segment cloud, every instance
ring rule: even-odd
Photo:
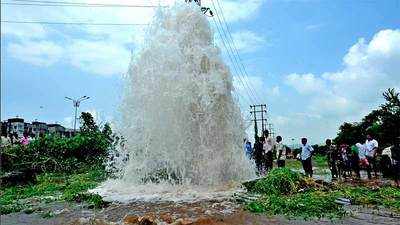
[[[310,31],[318,30],[319,29],[323,27],[324,25],[325,27],[325,25],[321,23],[319,24],[310,24],[305,27],[305,30]]]
[[[47,41],[23,41],[19,43],[12,43],[8,45],[7,50],[12,57],[17,58],[22,61],[28,63],[39,66],[49,66],[59,61],[63,54],[63,48],[53,42]]]
[[[245,53],[250,53],[255,51],[262,47],[262,46],[266,44],[265,38],[253,32],[247,30],[243,30],[233,33],[232,36],[233,40],[238,51]]]
[[[322,79],[317,77],[313,74],[300,74],[294,73],[287,76],[285,82],[288,85],[292,87],[302,94],[310,94],[323,91],[325,88],[325,81]]]
[[[223,10],[223,15],[224,13],[225,18],[228,23],[248,19],[255,15],[259,10],[264,2],[267,0],[218,0]],[[205,6],[211,7],[213,6],[211,1],[210,0],[206,0],[204,1],[203,1]],[[214,3],[217,9],[217,13],[221,13],[218,6],[217,1],[214,0]]]
[[[303,114],[302,118],[310,123],[315,123],[320,127],[321,133],[312,135],[321,136],[322,133],[327,133],[334,134],[341,123],[348,121],[359,120],[383,101],[381,93],[388,88],[400,86],[400,30],[382,30],[375,34],[369,43],[363,38],[359,39],[354,45],[350,47],[347,53],[343,58],[343,69],[335,72],[327,72],[317,75],[308,73],[304,74],[291,73],[285,77],[285,83],[302,96],[307,98],[307,104],[303,108],[303,113],[310,115],[317,115],[322,119],[315,118],[311,120],[306,118]],[[295,124],[299,122],[297,117],[287,116],[291,120],[290,124]]]
[[[101,41],[91,41],[78,39],[72,41],[71,45],[67,48],[68,54],[68,58],[71,65],[82,70],[95,74],[103,75],[122,74],[126,72],[130,58],[130,54],[128,50],[121,45],[115,44],[109,42]]]
[[[67,25],[63,26],[32,24],[2,24],[1,35],[13,38],[8,43],[9,54],[25,63],[30,63],[37,66],[48,66],[60,61],[59,53],[64,53],[63,58],[73,66],[85,71],[100,75],[119,74],[125,72],[129,59],[129,51],[137,49],[143,43],[146,26],[103,26]],[[11,6],[3,6],[1,10],[1,20],[65,22],[121,23],[144,24],[150,23],[156,8],[114,7],[70,7],[20,6],[17,10]],[[224,10],[224,14],[228,22],[232,22],[250,18],[261,6],[264,0],[225,0],[220,2]],[[103,4],[146,5],[154,5],[159,1],[138,0],[131,2],[120,0],[85,0],[80,2]],[[244,41],[238,36],[238,43],[243,50],[250,50],[260,44],[261,38],[251,33],[246,33],[248,41]],[[163,0],[160,5],[173,5],[176,0]],[[211,7],[211,1],[205,0],[202,5]],[[43,52],[47,48],[51,52],[47,54]]]

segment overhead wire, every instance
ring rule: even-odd
[[[43,21],[27,21],[7,20],[1,20],[1,23],[5,23],[22,24],[38,24],[57,25],[87,25],[92,26],[90,25],[97,26],[146,26],[150,24],[134,23],[102,23],[82,22],[63,22]]]
[[[215,14],[217,18],[223,34],[224,34],[226,41],[228,47],[226,49],[228,53],[230,56],[233,66],[239,68],[235,70],[240,71],[237,74],[239,79],[243,85],[243,86],[249,93],[252,98],[252,101],[255,102],[259,101],[259,99],[255,91],[248,83],[245,76],[246,76],[241,69],[240,65],[237,59],[236,58],[235,52],[237,53],[236,46],[232,47],[231,42],[230,44],[231,41],[226,33],[218,12],[215,5],[213,1],[212,0],[213,7],[216,12]],[[223,40],[225,42],[223,37],[221,37]],[[222,16],[222,12],[221,10],[221,14]]]
[[[156,5],[149,5],[127,4],[116,4],[94,3],[73,2],[63,1],[45,1],[25,0],[13,0],[16,2],[1,2],[2,5],[6,5],[25,6],[45,6],[47,7],[56,6],[66,7],[64,6],[71,7],[118,7],[131,8],[129,7],[136,8],[151,8],[162,7],[166,7],[168,6]]]
[[[231,30],[227,22],[226,21],[223,11],[223,9],[219,1],[220,0],[216,0],[219,10],[221,13],[222,20],[225,25],[228,35],[227,35],[232,43],[233,47],[234,50],[236,54],[234,54],[235,58],[236,61],[239,66],[239,67],[247,80],[245,80],[246,83],[255,96],[256,100],[260,103],[261,103],[261,99],[258,94],[257,91],[252,88],[251,89],[251,84],[248,83],[250,82],[247,82],[249,76],[246,70],[242,60],[236,46],[235,42],[231,33]],[[214,0],[211,0],[212,3],[215,10],[216,10],[215,3],[214,5]]]

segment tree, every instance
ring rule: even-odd
[[[364,117],[360,123],[347,123],[347,122],[340,126],[338,136],[334,139],[337,144],[343,143],[350,144],[354,144],[363,141],[365,134],[369,133],[373,135],[379,142],[382,147],[389,146],[392,144],[396,137],[400,136],[400,93],[398,93],[393,89],[389,89],[382,94],[386,102],[376,109]]]
[[[80,128],[81,132],[94,132],[99,131],[99,129],[94,120],[93,116],[88,112],[82,112],[80,117],[81,123],[82,124]]]

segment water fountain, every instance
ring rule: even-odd
[[[244,131],[240,110],[232,95],[233,90],[232,77],[228,68],[222,61],[219,48],[215,46],[213,32],[207,19],[196,4],[186,4],[182,3],[166,9],[158,9],[154,19],[148,30],[142,50],[132,60],[126,79],[126,85],[122,102],[120,132],[127,140],[120,149],[120,157],[125,152],[129,155],[129,159],[116,164],[120,169],[117,179],[110,179],[95,190],[106,198],[116,201],[125,201],[135,199],[149,200],[156,199],[181,200],[185,198],[196,198],[224,193],[239,182],[255,177],[252,165],[245,157],[242,147]]]

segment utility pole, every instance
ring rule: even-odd
[[[275,133],[274,129],[273,124],[269,123],[268,125],[270,133],[273,138],[275,138]]]
[[[74,119],[74,134],[76,131],[76,126],[77,116],[77,112],[81,102],[85,100],[89,99],[89,97],[85,95],[85,96],[80,97],[82,98],[75,99],[68,97],[64,97],[67,99],[72,101],[73,103],[73,107],[75,108]]]
[[[264,118],[264,113],[265,115],[267,111],[266,109],[266,105],[264,104],[260,104],[262,105],[250,105],[250,113],[253,115],[254,119],[253,118],[255,131],[255,136],[258,136],[258,131],[257,122],[260,121],[261,121],[261,137],[263,134],[264,129],[265,131],[267,120],[265,116]],[[259,112],[261,116],[261,119],[257,119],[257,115]]]

